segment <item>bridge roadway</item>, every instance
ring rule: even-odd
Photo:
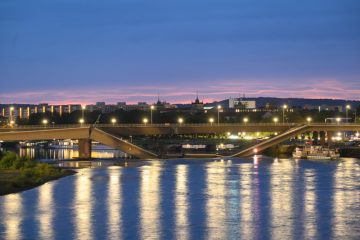
[[[242,132],[282,132],[276,136],[239,152],[230,156],[220,156],[223,157],[244,157],[253,155],[259,153],[267,148],[280,143],[288,139],[305,132],[314,131],[360,131],[360,124],[343,123],[341,124],[326,124],[322,123],[302,124],[304,125],[291,123],[289,124],[196,124],[161,124],[151,125],[137,124],[133,125],[119,124],[115,125],[111,124],[103,124],[92,127],[89,125],[59,125],[44,127],[46,126],[20,126],[12,128],[0,128],[0,140],[7,141],[36,140],[65,139],[91,139],[115,148],[141,159],[147,159],[160,158],[156,154],[132,144],[127,141],[122,139],[121,136],[150,135],[194,134],[212,134],[210,133],[223,134],[229,132],[233,133]],[[196,157],[196,155],[191,155],[191,157]]]

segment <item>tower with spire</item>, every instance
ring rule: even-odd
[[[198,95],[198,91],[196,91],[196,97],[195,101],[190,104],[192,104],[191,106],[191,110],[194,111],[198,111],[203,110],[204,105],[202,101],[200,101]]]

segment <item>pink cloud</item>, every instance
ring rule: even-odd
[[[272,97],[323,98],[360,100],[360,84],[356,83],[344,85],[339,81],[330,79],[306,79],[301,81],[295,81],[290,86],[282,84],[278,81],[234,80],[227,80],[212,82],[198,89],[192,86],[185,87],[171,86],[145,86],[121,87],[114,87],[111,89],[98,89],[68,90],[27,91],[4,93],[0,94],[0,102],[5,103],[34,103],[47,102],[51,104],[65,104],[69,103],[88,104],[92,104],[98,101],[104,101],[110,103],[115,103],[119,101],[125,101],[129,103],[135,103],[139,101],[144,101],[151,103],[157,101],[159,91],[160,99],[175,103],[189,103],[195,99],[197,89],[200,98],[205,102],[211,102],[241,95],[245,93],[247,97]]]

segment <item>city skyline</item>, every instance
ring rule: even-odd
[[[317,98],[295,97],[274,97],[263,95],[265,96],[255,96],[243,94],[239,94],[236,96],[231,96],[222,98],[214,99],[210,98],[202,97],[198,91],[193,94],[189,94],[189,100],[183,101],[168,101],[167,98],[161,95],[147,95],[147,101],[142,98],[138,99],[134,94],[134,101],[126,101],[125,99],[117,98],[115,95],[111,100],[113,101],[106,101],[101,98],[95,98],[90,102],[62,101],[19,101],[19,99],[15,102],[1,102],[0,100],[0,105],[40,105],[44,104],[53,105],[74,105],[87,106],[94,105],[98,103],[105,103],[111,105],[123,104],[129,105],[133,105],[144,104],[151,105],[155,104],[159,101],[162,103],[167,103],[175,105],[191,105],[197,98],[202,102],[200,103],[209,104],[227,101],[230,99],[238,99],[251,100],[268,99],[268,101],[276,100],[277,101],[284,102],[296,100],[312,101],[343,101],[345,105],[347,101],[348,102],[354,102],[352,103],[360,102],[360,100],[355,99],[337,98]]]
[[[278,0],[269,2],[264,0],[248,1],[185,1],[168,3],[162,0],[149,2],[143,1],[76,1],[56,0],[50,3],[39,0],[29,2],[17,0],[0,2],[2,33],[0,39],[0,79],[2,83],[0,90],[0,102],[43,102],[56,103],[73,102],[86,104],[97,101],[115,102],[122,101],[133,103],[137,101],[149,101],[157,97],[157,92],[166,101],[184,103],[192,101],[197,90],[205,102],[246,94],[250,97],[259,96],[284,97],[326,98],[360,100],[360,32],[358,26],[360,19],[358,12],[360,5],[359,1],[284,1]]]

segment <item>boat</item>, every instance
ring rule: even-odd
[[[78,145],[78,141],[76,140],[67,139],[65,140],[54,140],[49,144],[49,148],[54,149],[73,149],[77,147]]]
[[[327,147],[319,146],[306,146],[302,147],[296,147],[294,152],[292,154],[294,159],[313,159],[326,160],[330,160],[339,159],[340,155],[337,149],[331,149]]]

